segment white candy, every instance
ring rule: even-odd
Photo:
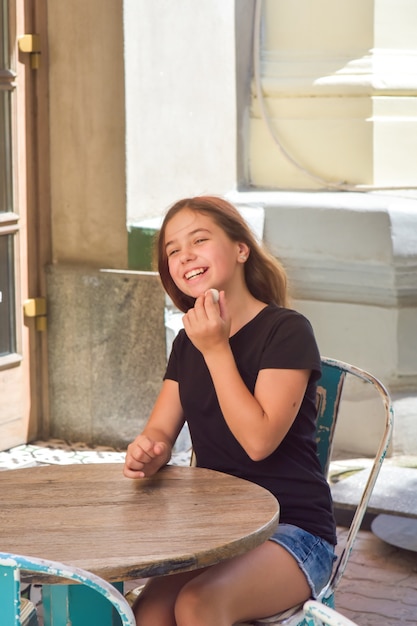
[[[208,290],[212,292],[213,302],[216,303],[219,301],[219,291],[217,289],[213,288],[210,288],[212,289]]]

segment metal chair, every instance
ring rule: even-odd
[[[124,626],[136,626],[136,622],[132,611],[128,603],[123,596],[113,585],[99,577],[87,571],[61,563],[37,558],[0,552],[0,587],[1,609],[1,626],[20,626],[24,623],[21,608],[20,587],[21,571],[25,575],[55,577],[79,583],[100,594],[110,602],[120,619],[120,623]],[[29,620],[24,622],[33,626],[37,625],[37,617],[32,613]],[[64,623],[71,624],[71,615],[64,619]],[[60,611],[65,612],[68,607],[62,606]],[[101,623],[89,621],[92,625]]]
[[[369,500],[390,442],[393,425],[393,409],[390,395],[384,386],[376,377],[364,370],[349,364],[333,359],[322,357],[322,376],[318,383],[317,394],[317,433],[318,455],[324,472],[327,477],[333,446],[333,439],[339,412],[343,388],[347,374],[354,377],[365,384],[371,385],[382,404],[384,417],[383,430],[371,467],[369,475],[349,528],[345,544],[336,562],[332,576],[329,582],[317,597],[320,603],[334,608],[334,594],[346,568],[358,532],[364,517]],[[302,604],[282,613],[268,618],[240,624],[235,626],[310,626],[312,621],[307,622],[304,613]]]
[[[309,626],[357,626],[357,624],[336,611],[320,602],[310,600],[305,603],[303,607],[304,616],[308,625]]]

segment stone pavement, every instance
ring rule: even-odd
[[[378,626],[417,625],[417,553],[400,549],[390,545],[379,539],[369,531],[360,530],[352,553],[343,577],[336,592],[336,609],[344,615],[361,626]],[[347,533],[346,529],[339,527],[338,534],[341,538]]]
[[[345,572],[336,592],[336,609],[360,626],[380,626],[417,625],[417,553],[392,546],[378,538],[369,530],[360,530]],[[330,476],[331,482],[336,482],[356,471],[369,467],[370,459],[341,459],[332,462]],[[417,469],[417,456],[395,456],[384,460],[384,466],[392,465]],[[338,535],[342,544],[348,530],[339,526]],[[369,528],[370,519],[365,519],[362,528]]]

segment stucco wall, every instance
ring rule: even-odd
[[[347,190],[356,186],[416,186],[415,164],[417,160],[417,75],[415,71],[417,48],[417,4],[412,0],[339,0],[335,2],[328,0],[264,0],[259,27],[254,38],[259,40],[259,81],[254,80],[249,141],[249,183],[257,187],[288,189],[318,189],[332,186]]]
[[[48,1],[49,22],[52,237],[54,264],[82,264],[89,268],[127,268],[127,225],[159,215],[177,198],[202,193],[228,194],[242,206],[261,205],[265,208],[265,240],[288,265],[298,307],[311,318],[324,353],[375,370],[391,387],[403,409],[401,420],[407,425],[417,414],[415,327],[417,306],[415,217],[417,202],[409,192],[388,192],[377,207],[371,196],[347,192],[319,194],[310,190],[318,186],[278,152],[260,115],[252,81],[252,105],[249,90],[253,75],[251,51],[254,1],[245,0],[185,0],[124,0],[74,0],[66,3]],[[293,155],[314,172],[335,182],[416,186],[416,133],[415,30],[417,10],[414,0],[345,0],[335,3],[330,0],[271,0],[265,3],[262,84],[270,112]],[[55,326],[49,337],[56,364],[61,353],[65,358],[75,332],[88,343],[86,326]],[[270,199],[264,188],[305,189],[299,197],[290,190],[286,198]],[[61,292],[58,279],[49,281],[50,296],[54,302]],[[415,442],[401,432],[397,440],[415,446]],[[247,189],[247,194],[235,194],[237,186]],[[56,424],[66,418],[59,412]]]
[[[125,0],[125,35],[127,140],[128,222],[132,223],[165,211],[169,205],[180,198],[207,192],[223,193],[234,186],[236,178],[236,104],[234,14],[235,1],[231,0],[213,0],[207,2],[160,0],[153,2],[146,0]]]
[[[96,267],[127,267],[125,127],[123,25],[123,3],[110,0],[71,0],[67,2],[48,1],[49,88],[52,245],[54,262],[89,264]]]
[[[417,437],[417,200],[390,194],[343,194],[336,192],[247,192],[229,194],[229,198],[236,203],[245,206],[251,203],[265,210],[264,239],[273,253],[281,259],[288,272],[294,307],[309,317],[315,331],[321,354],[348,362],[368,370],[381,379],[393,396],[396,415],[394,423],[393,449],[396,454],[415,454]],[[350,400],[341,420],[335,442],[339,450],[366,455],[374,450],[381,414],[370,402],[363,402],[363,395],[350,390]]]

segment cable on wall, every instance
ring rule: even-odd
[[[389,190],[417,189],[417,186],[388,186],[358,185],[341,182],[334,182],[324,179],[302,165],[297,161],[283,145],[273,126],[267,111],[261,81],[261,34],[262,18],[263,0],[255,0],[253,51],[254,75],[256,94],[259,103],[261,115],[271,137],[283,156],[297,169],[305,175],[327,189],[350,191],[366,191]]]

